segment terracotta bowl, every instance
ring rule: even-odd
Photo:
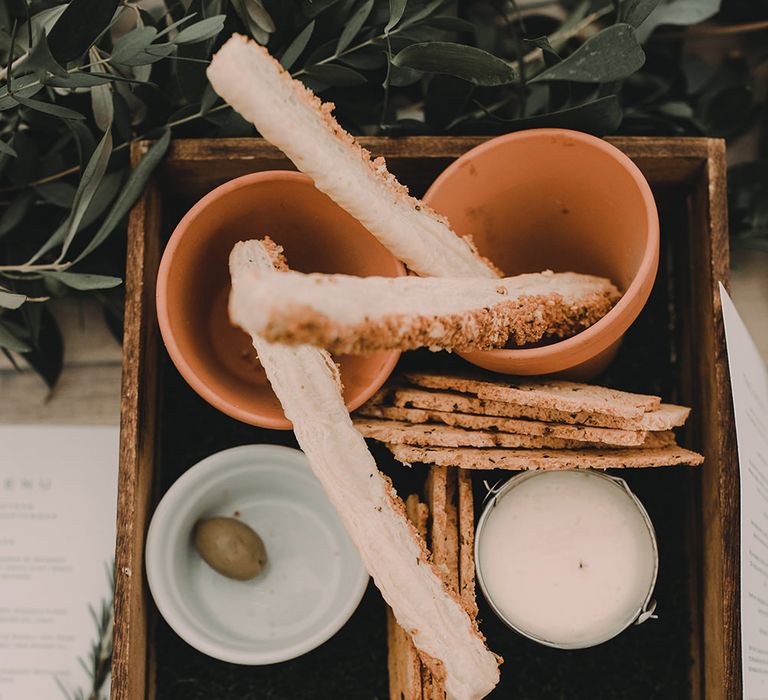
[[[362,225],[315,188],[309,177],[290,171],[269,171],[243,176],[214,189],[190,209],[173,232],[162,257],[157,280],[157,312],[161,333],[171,358],[183,377],[201,397],[229,416],[250,424],[275,429],[291,428],[254,352],[248,335],[229,324],[227,309],[229,289],[228,256],[236,241],[268,236],[284,247],[289,266],[303,272],[343,273],[361,276],[404,276],[404,268]],[[365,356],[339,356],[345,400],[350,411],[361,405],[384,383],[398,360],[399,352],[381,352]]]
[[[424,200],[439,213],[447,216],[457,233],[471,235],[480,252],[509,275],[550,269],[594,274],[609,277],[624,295],[609,313],[589,329],[562,341],[536,347],[462,353],[463,357],[475,365],[501,373],[526,375],[559,373],[572,378],[589,379],[600,373],[617,353],[622,337],[646,303],[656,276],[659,253],[659,224],[656,206],[649,185],[636,165],[623,153],[605,141],[580,132],[557,129],[534,129],[497,137],[469,151],[449,166],[433,183]]]

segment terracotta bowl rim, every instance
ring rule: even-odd
[[[552,371],[565,369],[593,357],[619,339],[636,319],[648,298],[657,273],[659,250],[659,223],[657,207],[649,184],[637,165],[623,152],[603,139],[579,131],[556,128],[540,128],[519,131],[495,137],[471,149],[452,162],[431,184],[423,199],[430,206],[437,190],[466,163],[490,150],[504,147],[511,142],[559,137],[583,143],[604,153],[619,163],[632,178],[643,200],[648,223],[643,257],[635,275],[619,301],[607,314],[592,326],[571,337],[546,346],[523,349],[503,349],[456,353],[469,360],[501,361],[520,365],[547,360],[553,364],[562,364]],[[566,361],[564,355],[570,355]]]
[[[278,418],[252,410],[245,409],[227,400],[200,378],[184,357],[174,334],[167,303],[170,273],[178,247],[200,212],[231,192],[265,182],[281,182],[314,186],[313,180],[303,173],[286,170],[269,170],[239,176],[216,187],[199,199],[187,212],[175,227],[163,251],[157,275],[156,294],[156,310],[161,336],[174,365],[190,386],[207,402],[227,415],[250,425],[272,429],[285,430],[292,429],[292,423],[286,417]],[[349,410],[353,411],[367,401],[383,384],[393,371],[401,355],[400,350],[387,351],[387,358],[372,381],[363,387],[346,404]],[[392,257],[398,276],[405,276],[406,270],[402,262]]]

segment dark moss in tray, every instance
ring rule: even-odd
[[[629,629],[617,638],[590,650],[564,651],[543,647],[514,634],[495,617],[478,591],[481,627],[492,649],[506,658],[499,687],[488,697],[500,700],[681,700],[690,697],[690,572],[688,516],[692,474],[688,468],[650,470],[616,470],[612,473],[625,478],[647,508],[657,531],[660,554],[660,572],[655,593],[659,618]],[[323,646],[293,661],[261,667],[245,667],[213,660],[189,647],[158,616],[155,631],[157,697],[161,700],[386,700],[388,693],[385,606],[376,588],[371,584],[358,610],[345,627]],[[657,192],[662,220],[662,248],[660,274],[647,307],[628,333],[618,357],[600,383],[629,390],[661,394],[667,402],[677,400],[676,345],[679,333],[668,301],[675,278],[667,253],[675,229],[686,224],[682,199]],[[185,470],[210,454],[236,445],[263,442],[297,446],[291,432],[262,430],[236,422],[209,406],[190,390],[163,354],[157,490],[158,499]],[[402,495],[420,490],[426,470],[420,466],[409,470],[395,463],[381,446],[371,443],[375,457]],[[422,352],[405,355],[402,363],[433,369],[454,363],[454,358]],[[477,517],[485,491],[483,480],[493,483],[508,474],[498,472],[478,472],[474,477]]]

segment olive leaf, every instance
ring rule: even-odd
[[[13,93],[9,92],[7,84],[0,89],[0,111],[18,107],[22,99],[32,97],[45,88],[42,82],[34,75],[30,74],[13,80]]]
[[[60,258],[64,258],[79,228],[80,223],[97,190],[106,170],[112,151],[112,141],[111,130],[107,129],[83,171],[72,205],[71,212],[67,224],[67,231],[62,246]]]
[[[640,26],[659,4],[661,0],[622,0],[619,4],[618,8],[617,19],[618,22],[624,22],[636,28]]]
[[[75,290],[86,291],[101,289],[107,289],[115,287],[122,283],[122,279],[118,277],[84,273],[51,271],[42,273],[44,277],[53,279]]]
[[[216,15],[197,22],[182,29],[175,38],[174,43],[179,44],[187,44],[200,42],[218,35],[223,30],[225,15]]]
[[[388,34],[400,21],[406,8],[407,0],[389,0],[389,19],[384,29],[385,34]]]
[[[335,56],[341,54],[351,43],[360,31],[368,18],[374,5],[374,0],[363,0],[349,19],[345,25],[339,37],[336,47]]]
[[[262,0],[243,0],[245,9],[253,23],[254,23],[265,32],[270,33],[275,32],[276,28],[275,24],[271,16],[264,6]]]
[[[160,138],[155,141],[133,171],[124,186],[121,190],[110,211],[92,238],[81,253],[75,258],[74,263],[78,262],[87,256],[102,244],[127,214],[130,209],[140,196],[152,173],[165,154],[170,143],[171,131],[167,127]]]
[[[289,70],[304,51],[308,44],[314,31],[315,25],[315,20],[312,20],[292,41],[283,53],[280,62],[284,69]]]
[[[26,295],[9,291],[10,290],[0,289],[0,307],[8,309],[17,309],[23,305],[27,299]]]
[[[448,2],[448,0],[432,0],[412,15],[406,15],[401,21],[399,27],[401,29],[411,26],[433,15],[438,10],[443,8]]]
[[[92,110],[96,125],[101,131],[105,132],[110,129],[114,118],[114,106],[112,92],[112,86],[108,83],[94,86],[90,93]],[[90,69],[92,74],[105,74],[105,71],[98,65],[92,65]],[[88,51],[93,63],[98,57],[98,52],[92,49]]]
[[[117,64],[126,65],[134,65],[136,60],[140,61],[146,49],[156,38],[158,33],[156,28],[152,27],[137,27],[122,36],[115,44],[110,57],[110,61]]]
[[[178,20],[170,23],[164,29],[157,32],[156,38],[159,38],[163,36],[167,35],[176,30],[182,25],[192,20],[198,14],[194,12],[191,12]]]
[[[106,175],[100,184],[78,227],[78,232],[92,224],[104,214],[107,208],[114,200],[123,182],[123,172],[114,172]],[[38,260],[46,253],[62,243],[67,233],[68,220],[65,220],[29,260],[31,264]]]
[[[20,104],[31,109],[53,116],[65,119],[84,120],[85,116],[76,111],[55,103],[41,101],[21,96],[18,92],[14,92],[12,98]]]
[[[262,45],[268,42],[271,32],[274,31],[274,24],[261,3],[250,0],[230,0],[231,3],[237,14],[245,25],[253,38]],[[265,24],[262,25],[263,17],[260,11],[263,9],[269,19]]]
[[[141,56],[142,61],[141,65],[148,65],[159,61],[173,54],[177,48],[174,43],[166,42],[168,43],[155,44],[151,44]]]
[[[568,81],[584,83],[599,83],[623,79],[635,72],[644,64],[645,55],[637,40],[633,29],[629,24],[619,23],[605,29],[587,41],[560,62],[551,66],[532,78],[529,82],[548,81]]]
[[[711,17],[719,11],[721,2],[717,0],[666,0],[656,6],[638,28],[637,33],[638,39],[644,43],[657,27],[663,25],[680,25],[684,26],[695,24]]]
[[[516,71],[510,64],[487,52],[474,47],[456,43],[435,41],[414,44],[403,49],[393,59],[393,64],[426,72],[450,75],[460,78],[476,85],[493,86],[508,84],[516,81]]]
[[[68,73],[66,77],[49,76],[44,79],[44,84],[52,87],[67,88],[86,88],[118,82],[136,82],[128,78],[111,74],[98,72],[90,73],[76,72],[74,73]]]

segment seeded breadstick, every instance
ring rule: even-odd
[[[699,466],[704,460],[702,455],[677,446],[650,449],[588,450],[536,450],[453,448],[429,448],[404,445],[387,445],[395,458],[405,464],[420,463],[468,469],[555,470],[586,468],[603,469],[620,468],[644,468],[682,465]]]
[[[229,305],[230,319],[251,335],[261,363],[287,417],[291,420],[298,441],[370,573],[400,625],[410,632],[416,647],[438,675],[444,676],[447,696],[454,700],[478,700],[490,692],[499,680],[498,659],[487,648],[475,622],[463,606],[457,594],[447,589],[431,562],[423,540],[406,518],[404,506],[389,481],[379,470],[361,435],[355,429],[343,401],[338,369],[327,352],[307,346],[291,347],[269,343],[252,331],[251,308],[247,292],[253,274],[283,274],[272,269],[277,250],[270,251],[256,240],[235,245],[230,258],[232,289]]]
[[[293,79],[264,48],[240,35],[233,35],[212,58],[206,73],[214,90],[247,120],[255,125],[261,135],[283,151],[300,170],[311,177],[317,187],[358,220],[396,256],[418,275],[433,276],[497,277],[494,267],[478,255],[471,243],[455,234],[446,221],[417,199],[388,172],[383,158],[372,159],[336,121],[331,115],[333,103],[324,104],[300,82]]]
[[[502,347],[510,338],[517,345],[538,341],[544,337],[562,337],[572,335],[589,326],[606,314],[621,295],[607,279],[573,273],[546,272],[493,280],[475,278],[364,277],[286,272],[264,277],[250,276],[247,292],[253,330],[271,342],[314,345],[339,354],[357,354],[394,349],[406,350],[421,347],[458,350]]]
[[[416,424],[431,422],[470,430],[491,431],[533,436],[559,438],[569,440],[603,445],[629,447],[642,445],[650,433],[639,430],[624,430],[587,426],[581,426],[505,417],[414,408],[405,408],[377,403],[372,400],[363,405],[356,411],[356,415],[361,417],[380,418]]]
[[[583,411],[567,412],[551,408],[513,404],[501,401],[487,400],[464,394],[441,391],[431,391],[413,388],[398,388],[392,391],[392,403],[398,407],[445,411],[457,411],[463,413],[499,416],[515,418],[527,418],[539,421],[637,431],[650,431],[669,430],[684,424],[690,412],[690,408],[662,403],[656,410],[643,413],[639,418],[626,418],[599,412]]]

